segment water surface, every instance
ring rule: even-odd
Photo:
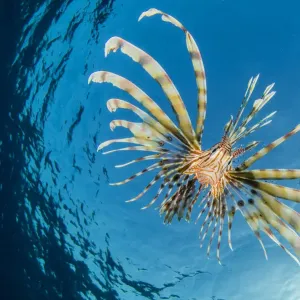
[[[130,153],[105,156],[95,152],[99,143],[112,137],[125,136],[122,130],[109,131],[109,123],[113,118],[126,119],[130,116],[123,112],[113,115],[107,111],[106,101],[113,97],[131,101],[127,94],[109,85],[87,85],[88,76],[94,71],[109,70],[130,79],[150,94],[167,112],[172,113],[158,85],[146,74],[142,68],[120,53],[104,58],[104,44],[112,35],[120,36],[145,50],[158,60],[169,73],[184,99],[193,121],[195,120],[196,90],[193,72],[182,31],[159,20],[159,16],[137,22],[139,14],[153,6],[179,18],[192,33],[202,52],[206,70],[208,86],[208,110],[204,136],[204,148],[209,147],[220,139],[223,127],[230,115],[236,113],[250,76],[262,73],[255,96],[259,97],[265,86],[275,81],[278,93],[261,115],[278,110],[273,124],[259,131],[254,138],[267,144],[299,124],[300,98],[300,32],[299,5],[297,1],[288,1],[289,6],[280,1],[202,1],[190,0],[142,1],[136,0],[42,1],[8,3],[3,19],[6,23],[6,46],[1,50],[3,62],[8,71],[8,79],[4,81],[1,115],[2,128],[0,145],[1,155],[1,205],[2,209],[1,232],[3,262],[1,266],[5,275],[4,299],[212,299],[216,300],[261,299],[300,299],[300,272],[296,264],[280,249],[264,238],[269,255],[269,262],[265,259],[259,244],[240,215],[235,219],[233,230],[233,253],[224,241],[221,250],[223,266],[219,265],[213,254],[209,261],[206,257],[206,249],[199,249],[198,232],[199,226],[176,221],[170,226],[164,226],[157,210],[139,211],[149,201],[154,192],[133,204],[124,202],[136,195],[146,183],[150,176],[141,177],[127,186],[111,187],[107,182],[121,180],[136,172],[136,167],[116,170],[114,164],[125,162],[134,156]],[[296,136],[257,163],[255,167],[282,168],[299,168],[300,137]]]

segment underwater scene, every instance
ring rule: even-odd
[[[30,0],[6,2],[2,11],[2,84],[0,153],[1,179],[1,299],[93,299],[274,300],[300,300],[300,22],[298,1],[258,0],[148,0]]]

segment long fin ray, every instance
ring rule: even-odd
[[[259,228],[258,220],[256,217],[255,213],[251,213],[247,207],[245,207],[243,202],[242,201],[243,205],[239,205],[239,204],[238,200],[237,202],[234,196],[228,188],[227,190],[235,204],[238,209],[255,235],[261,246],[263,250],[266,259],[268,259],[268,257],[266,249],[260,235]],[[236,182],[230,182],[229,184],[232,188],[238,198],[243,199],[240,193]]]
[[[168,140],[160,133],[146,123],[140,123],[132,122],[125,120],[114,120],[110,122],[110,127],[112,131],[117,127],[123,127],[128,129],[135,136],[133,137],[140,138],[146,140],[153,141],[159,143],[160,146],[163,146]]]
[[[275,94],[276,92],[270,90],[273,88],[274,84],[270,84],[265,90],[261,98],[255,100],[252,109],[248,115],[247,115],[239,126],[236,130],[233,129],[230,135],[230,138],[235,139],[235,137],[241,133],[241,129],[247,126],[247,125],[254,117],[271,99]],[[258,75],[252,82],[250,88],[248,98],[248,101],[253,91],[255,86],[258,79]],[[236,122],[234,127],[234,129],[237,124]],[[247,104],[246,102],[245,105]]]
[[[257,130],[271,123],[272,121],[270,118],[276,114],[276,110],[268,115],[251,127],[233,138],[232,142],[232,146],[234,144],[241,139],[244,138],[253,133]]]
[[[142,13],[139,18],[139,22],[143,18],[152,16],[158,14],[162,14],[162,21],[168,22],[181,29],[185,33],[186,37],[186,43],[188,51],[191,57],[196,79],[196,81],[198,92],[198,114],[196,128],[196,132],[197,138],[201,148],[201,142],[204,125],[204,121],[206,116],[207,92],[206,83],[206,79],[204,66],[200,51],[193,37],[185,27],[177,20],[173,17],[159,10],[153,8]]]
[[[159,83],[170,102],[179,121],[180,128],[185,135],[196,150],[200,148],[197,142],[195,137],[195,133],[192,127],[191,122],[184,103],[179,94],[177,89],[165,71],[157,61],[153,59],[150,55],[145,52],[127,41],[121,38],[117,37],[113,37],[108,40],[105,46],[105,57],[112,51],[116,52],[120,48],[122,52],[132,58],[134,61],[139,63],[148,73],[151,76]]]
[[[299,132],[300,130],[300,124],[299,124],[292,130],[268,145],[257,152],[245,161],[239,166],[234,170],[238,171],[242,171],[248,168],[254,163],[261,158],[267,154],[272,150],[278,146],[290,137]]]
[[[251,190],[251,193],[256,195],[258,193],[263,200],[265,205],[267,205],[272,211],[286,222],[291,226],[300,234],[300,214],[288,206],[278,200],[274,197],[265,192],[261,191]]]
[[[152,128],[163,135],[166,139],[168,144],[172,145],[172,146],[180,149],[181,151],[188,152],[190,151],[188,146],[185,144],[177,137],[171,132],[153,118],[150,115],[134,105],[126,101],[120,99],[112,98],[107,101],[107,108],[108,108],[110,112],[115,112],[118,108],[130,110],[134,113],[142,120]]]
[[[121,164],[114,166],[117,168],[121,168],[132,164],[135,163],[148,160],[156,159],[160,159],[164,154],[153,154],[145,156],[144,156],[130,161],[126,163]]]
[[[148,95],[129,80],[119,75],[110,72],[104,71],[99,71],[91,74],[88,80],[88,83],[92,82],[101,83],[105,82],[110,83],[119,88],[125,91],[129,94],[142,105],[148,110],[149,110],[154,117],[166,128],[171,132],[183,142],[188,144],[187,138],[183,134],[172,121],[164,112]]]
[[[300,190],[283,186],[271,183],[264,182],[247,179],[240,177],[235,177],[233,178],[237,180],[256,189],[261,190],[267,193],[272,196],[278,197],[292,201],[296,202],[300,202]]]
[[[100,144],[97,149],[97,151],[99,151],[108,146],[114,143],[132,143],[141,145],[145,146],[149,146],[155,148],[157,148],[161,146],[159,143],[154,141],[148,140],[142,138],[128,137],[130,138],[115,139],[109,140]]]
[[[251,97],[251,96],[256,84],[259,77],[259,73],[255,78],[251,77],[248,83],[248,85],[241,105],[236,118],[233,122],[229,132],[230,132],[229,136],[231,137],[236,131],[235,130],[237,126],[244,111],[244,110],[248,103]]]
[[[300,179],[300,169],[257,169],[259,170],[239,171],[230,171],[229,174],[231,176],[238,177],[242,177],[248,179],[255,180],[260,179],[271,180],[275,180],[296,179]]]
[[[127,147],[116,149],[110,150],[102,153],[104,154],[108,154],[121,151],[143,151],[156,152],[161,154],[165,154],[167,151],[167,149],[159,148],[148,146],[129,146],[131,147]]]
[[[119,108],[131,110],[133,112],[139,117],[146,123],[166,137],[170,139],[169,135],[173,133],[169,131],[166,128],[158,122],[147,113],[142,110],[134,105],[126,101],[120,99],[112,98],[107,101],[107,107],[110,112],[114,112]]]
[[[172,166],[180,164],[178,163],[174,163],[176,164],[171,164],[167,166],[164,166],[165,169],[161,170],[152,180],[144,189],[140,194],[135,197],[131,199],[126,201],[127,202],[133,202],[137,200],[145,194],[158,180],[162,178],[170,175],[173,173],[178,171],[181,167],[169,168]]]
[[[254,200],[254,204],[259,211],[270,225],[277,230],[280,235],[285,238],[299,256],[300,256],[300,236],[293,230],[284,223],[267,205],[263,203],[263,199],[259,197],[257,196],[259,195],[253,195]]]
[[[109,184],[111,185],[121,185],[125,184],[142,175],[148,172],[158,168],[161,168],[161,166],[160,162],[157,162],[149,166],[141,171],[138,172],[126,179],[120,182],[112,183]]]

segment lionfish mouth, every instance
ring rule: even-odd
[[[207,249],[208,256],[218,227],[217,257],[220,264],[220,247],[224,224],[227,216],[228,234],[228,243],[231,250],[231,228],[236,211],[240,211],[261,245],[267,259],[267,253],[260,235],[262,231],[299,264],[300,248],[300,214],[280,201],[279,198],[300,203],[300,190],[287,187],[268,182],[270,180],[300,179],[300,170],[276,169],[264,169],[248,170],[252,165],[290,137],[300,131],[300,124],[283,136],[264,147],[237,166],[233,166],[237,157],[246,153],[258,145],[256,141],[251,142],[242,148],[235,148],[236,143],[253,133],[258,129],[270,123],[275,111],[256,123],[250,125],[253,118],[271,99],[276,93],[272,91],[274,84],[267,86],[259,99],[255,100],[249,115],[243,116],[245,107],[249,102],[259,76],[250,79],[239,110],[235,118],[231,117],[224,129],[222,141],[208,150],[202,150],[202,136],[206,111],[207,96],[205,70],[199,49],[194,39],[187,29],[175,18],[157,9],[151,9],[142,13],[138,20],[155,15],[161,15],[163,21],[171,23],[182,30],[186,38],[186,46],[191,58],[195,74],[197,89],[197,122],[194,130],[184,103],[177,89],[166,72],[156,60],[139,48],[119,37],[113,37],[105,44],[105,56],[119,49],[142,66],[147,73],[158,82],[170,102],[177,120],[177,124],[165,113],[155,101],[136,85],[125,78],[113,73],[105,71],[96,72],[90,75],[88,82],[110,83],[131,95],[143,109],[123,100],[114,98],[107,101],[107,107],[113,113],[119,108],[131,111],[141,119],[140,123],[123,120],[113,120],[110,125],[112,130],[119,126],[126,128],[131,132],[131,136],[125,138],[109,140],[99,145],[98,151],[114,143],[129,143],[133,145],[104,152],[104,154],[120,151],[145,151],[151,153],[115,167],[121,168],[142,161],[156,161],[150,165],[127,179],[111,185],[122,185],[150,171],[156,172],[155,176],[137,196],[126,202],[132,202],[139,199],[158,182],[160,182],[157,194],[143,209],[148,208],[164,195],[159,212],[164,215],[164,223],[171,223],[175,215],[180,221],[184,216],[189,222],[194,205],[199,201],[200,211],[197,219],[204,218],[200,230],[201,245],[210,233],[210,238]],[[295,252],[297,256],[281,243],[273,231],[274,229],[283,237]]]

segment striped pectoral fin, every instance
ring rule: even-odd
[[[236,211],[236,210],[235,206],[232,206],[230,210],[229,210],[227,214],[228,218],[228,244],[231,250],[233,251],[231,236],[232,227],[233,221]]]
[[[253,204],[258,210],[262,216],[266,221],[269,224],[275,229],[278,231],[280,235],[286,239],[293,248],[297,254],[298,255],[300,256],[300,236],[293,230],[284,223],[268,206],[263,203],[263,199],[256,196],[252,199],[253,203]],[[292,256],[298,263],[299,265],[299,261],[293,256]]]
[[[172,121],[156,103],[144,92],[134,84],[130,81],[125,78],[113,73],[105,71],[99,71],[91,74],[87,82],[105,83],[104,82],[110,83],[119,88],[125,91],[129,94],[142,105],[151,112],[151,113],[158,121],[163,126],[167,129],[181,141],[186,144],[188,144],[185,137],[182,133]]]
[[[223,232],[224,222],[224,216],[223,213],[220,217],[220,222],[218,235],[217,250],[217,258],[220,265],[221,265],[220,254],[221,241]]]
[[[259,224],[260,228],[270,239],[287,253],[293,260],[297,262],[298,266],[299,265],[299,261],[297,257],[290,252],[278,239],[274,234],[269,225],[270,225],[265,216],[259,211],[256,214],[257,219],[259,220]]]
[[[260,235],[259,228],[259,223],[257,218],[257,214],[254,214],[256,213],[250,211],[248,207],[244,206],[246,207],[240,207],[240,211],[241,211],[246,221],[251,229],[254,233],[260,244],[262,248],[266,259],[268,259],[267,252],[263,242]]]
[[[239,177],[235,177],[235,179],[244,183],[256,189],[267,193],[272,196],[281,198],[296,202],[300,202],[300,190],[274,184],[270,183],[253,180],[243,178]]]
[[[219,217],[215,217],[214,224],[214,225],[211,236],[209,242],[207,249],[207,254],[208,258],[210,256],[210,252],[213,240],[214,240],[215,235],[217,228],[217,226],[220,220],[219,221]]]
[[[150,126],[149,130],[153,131],[155,132],[155,136],[159,136],[159,138],[173,147],[177,149],[181,152],[189,153],[191,148],[184,143],[170,131],[144,111],[133,105],[123,100],[113,98],[113,99],[108,100],[107,105],[108,109],[112,112],[115,112],[119,108],[127,109],[132,111],[141,118],[145,122],[144,126]]]
[[[154,204],[157,200],[165,188],[166,187],[166,183],[164,182],[162,182],[158,191],[154,198],[145,206],[141,208],[143,210],[148,208]]]
[[[197,138],[201,146],[202,131],[203,132],[205,116],[206,116],[207,91],[206,84],[206,79],[204,66],[200,51],[193,37],[181,23],[173,17],[159,10],[155,9],[151,9],[142,13],[139,19],[139,21],[144,17],[149,17],[158,14],[162,15],[162,21],[168,22],[181,29],[185,33],[186,37],[186,43],[188,51],[190,54],[196,78],[196,82],[198,90],[198,115],[197,119],[196,132]]]
[[[300,131],[300,124],[299,124],[292,130],[286,134],[268,145],[260,150],[245,161],[239,166],[236,169],[236,171],[242,171],[248,168],[259,159],[266,155],[267,154],[272,150],[278,146],[290,137]]]
[[[155,152],[160,154],[164,154],[168,152],[168,150],[163,148],[158,148],[155,146],[130,146],[128,147],[127,147],[116,149],[111,150],[103,152],[102,154],[108,154],[121,151],[144,151]]]
[[[97,149],[97,151],[99,151],[108,146],[114,143],[130,143],[137,144],[145,146],[147,146],[155,148],[159,148],[160,146],[158,142],[146,140],[147,139],[131,137],[129,138],[115,139],[109,140],[100,144]]]
[[[172,133],[163,126],[156,120],[153,118],[148,114],[139,108],[126,101],[119,99],[113,98],[107,101],[107,106],[110,112],[114,112],[119,108],[127,109],[132,111],[143,120],[143,121],[166,137],[167,139],[171,141],[172,139],[170,136]]]
[[[165,183],[168,187],[163,201],[160,206],[160,214],[163,214],[166,210],[168,206],[169,205],[165,204],[169,202],[171,193],[174,187],[180,188],[184,183],[187,179],[187,177],[180,173],[175,173],[175,175],[173,175],[171,179],[168,179],[166,176]]]
[[[166,174],[162,174],[165,178],[158,191],[158,192],[152,201],[146,206],[141,209],[143,209],[147,208],[153,204],[157,199],[163,190],[168,186],[168,188],[167,195],[166,194],[165,199],[163,202],[160,206],[160,214],[166,213],[164,219],[164,223],[171,223],[174,215],[178,213],[179,207],[179,205],[184,198],[186,194],[182,192],[183,188],[183,182],[177,185],[177,190],[172,197],[167,196],[168,195],[170,195],[173,185],[169,186],[171,182],[179,182],[179,181],[182,177],[183,176],[179,174],[181,173],[176,173],[177,169],[174,176],[173,174],[171,180],[169,176],[170,175],[175,172],[169,170]],[[185,179],[182,180],[185,181]]]
[[[117,127],[121,127],[126,128],[137,138],[142,138],[147,139],[147,134],[144,134],[145,129],[144,127],[144,123],[140,123],[132,122],[125,120],[112,120],[110,123],[110,128],[112,132]]]
[[[191,200],[195,195],[196,183],[196,179],[194,178],[190,178],[190,176],[189,175],[189,180],[186,185],[183,199],[185,200],[181,201],[181,205],[177,214],[178,215],[178,219],[179,221],[182,219],[186,209],[188,205],[192,200]]]
[[[259,230],[260,228],[259,224],[259,220],[257,211],[254,206],[248,206],[244,200],[240,193],[241,189],[247,191],[240,183],[236,182],[231,182],[231,186],[235,192],[239,199],[240,198],[242,199],[238,201],[231,195],[239,210],[245,219],[247,223],[251,229],[254,233],[260,244],[264,252],[265,258],[268,259],[267,252],[263,242],[261,238]]]
[[[149,204],[143,207],[142,208],[142,209],[146,209],[148,208],[156,202],[159,197],[166,187],[168,187],[168,189],[167,194],[170,194],[171,192],[172,186],[170,186],[171,182],[173,182],[171,183],[178,182],[178,180],[182,177],[178,174],[175,175],[171,177],[173,178],[166,177],[160,186],[160,187],[157,193],[154,198],[153,198]],[[178,183],[177,188],[178,188],[182,185],[180,185]],[[168,197],[166,194],[166,197],[164,198],[168,199]]]
[[[162,169],[151,181],[144,189],[140,194],[135,197],[131,199],[126,201],[127,202],[133,202],[137,200],[143,196],[152,186],[162,178],[163,178],[172,174],[178,171],[180,163],[170,163],[172,164],[164,165],[162,168]]]
[[[120,48],[122,52],[132,58],[134,61],[139,63],[148,73],[151,76],[159,83],[170,102],[176,114],[177,119],[179,120],[180,128],[191,144],[197,149],[199,149],[199,146],[196,140],[194,131],[191,124],[190,118],[187,111],[184,103],[177,89],[166,72],[156,60],[155,60],[148,54],[139,48],[121,38],[117,37],[113,37],[106,43],[105,48],[105,55],[109,55],[110,51],[114,51],[114,52]]]
[[[132,202],[136,201],[142,197],[158,180],[159,182],[159,179],[163,177],[163,176],[166,172],[167,171],[163,169],[154,176],[154,177],[149,183],[143,190],[142,192],[133,198],[130,199],[125,202]]]
[[[215,214],[211,212],[210,211],[207,215],[207,223],[205,219],[202,225],[201,225],[199,237],[201,239],[200,244],[200,248],[202,248],[204,242],[210,228],[213,223],[213,222],[215,218]],[[201,238],[201,235],[201,230],[204,230],[206,224],[207,224],[206,228],[202,236]]]
[[[195,74],[197,87],[198,91],[198,114],[197,119],[196,132],[197,138],[201,146],[202,135],[204,127],[204,123],[206,115],[207,97],[206,77],[205,72],[204,66],[201,54],[199,49],[192,35],[186,30],[186,39],[187,47],[191,57],[194,70]]]
[[[259,179],[274,180],[295,179],[299,179],[300,177],[300,170],[298,169],[257,169],[259,170],[241,171],[231,171],[228,173],[232,176],[237,177],[241,177],[249,179]]]
[[[259,212],[258,212],[256,208],[253,204],[253,199],[249,199],[248,203],[250,204],[248,206],[246,202],[247,201],[242,200],[243,198],[237,202],[234,198],[234,200],[236,203],[238,208],[248,224],[250,228],[251,228],[259,242],[260,243],[265,255],[266,259],[268,259],[267,252],[264,245],[262,240],[261,239],[259,229],[261,229],[260,222],[262,219]],[[237,182],[232,182],[230,185],[236,193],[238,197],[241,197],[240,191],[243,190],[247,193],[249,193],[247,189],[241,184]],[[264,229],[263,227],[263,231],[266,232]]]
[[[178,166],[179,165],[182,163],[180,162],[165,163],[163,160],[159,160],[161,161],[155,163],[151,165],[139,172],[120,182],[114,183],[110,183],[110,185],[120,185],[125,184],[131,181],[137,177],[142,175],[146,173],[155,169],[160,168],[162,169],[162,172],[161,177],[158,178],[157,176],[155,177],[158,181],[158,179],[169,175],[175,172],[179,169]],[[126,202],[130,202],[135,200],[130,200]]]
[[[285,221],[291,226],[300,234],[300,214],[288,206],[283,203],[282,203],[274,197],[264,192],[252,189],[251,192],[254,195],[259,195],[263,200],[265,205],[267,205],[274,213]]]
[[[204,186],[200,185],[194,197],[190,203],[187,210],[186,217],[185,217],[188,222],[190,221],[192,211],[194,206],[198,199],[203,188],[203,187]]]
[[[183,25],[173,17],[169,15],[168,15],[161,11],[157,9],[153,8],[150,9],[142,13],[139,18],[138,21],[142,20],[145,17],[150,17],[158,14],[161,15],[162,15],[162,20],[166,22],[169,22],[178,27],[181,28],[183,27]]]
[[[199,234],[199,238],[200,238],[203,231],[205,227],[205,226],[208,222],[210,220],[214,218],[216,211],[216,205],[215,201],[213,201],[209,208],[208,212],[204,220],[201,225]],[[202,247],[202,243],[204,240],[209,227],[210,227],[210,224],[206,231],[202,236],[200,247]]]
[[[126,179],[120,182],[112,183],[109,184],[111,185],[121,185],[125,184],[142,175],[148,172],[158,168],[161,168],[161,163],[159,162],[157,162],[149,166],[141,171],[138,172]]]
[[[189,179],[187,183],[180,188],[181,189],[177,191],[180,195],[179,201],[175,210],[175,214],[177,214],[177,218],[179,222],[182,218],[187,205],[191,198],[193,194],[194,190],[194,183],[195,183],[193,179]]]
[[[169,224],[171,223],[176,212],[176,209],[178,209],[178,205],[180,201],[180,195],[177,190],[177,192],[170,198],[170,201],[166,202],[165,205],[165,209],[164,224]]]
[[[112,131],[118,126],[123,127],[129,129],[134,136],[134,137],[143,139],[145,140],[157,142],[160,146],[161,146],[165,145],[163,144],[168,141],[165,137],[150,126],[146,123],[137,123],[124,120],[114,120],[110,122],[110,127]]]
[[[159,159],[164,155],[162,154],[158,153],[160,154],[154,154],[141,157],[130,161],[126,163],[121,164],[114,166],[117,168],[121,168],[132,164],[135,163],[148,160]]]
[[[167,223],[171,223],[173,219],[173,218],[177,213],[178,219],[179,220],[181,220],[185,208],[187,203],[193,195],[194,189],[195,180],[193,179],[189,179],[185,184],[181,184],[181,185],[176,191],[172,197],[166,202],[162,208],[166,214],[165,215],[164,222]],[[187,175],[183,181],[187,180],[188,176]]]
[[[207,208],[207,207],[211,207],[213,204],[214,199],[212,198],[208,199],[207,202],[206,200],[204,205],[203,207],[200,211],[195,222],[195,224],[196,224],[205,212]],[[205,200],[205,197],[204,198]]]

